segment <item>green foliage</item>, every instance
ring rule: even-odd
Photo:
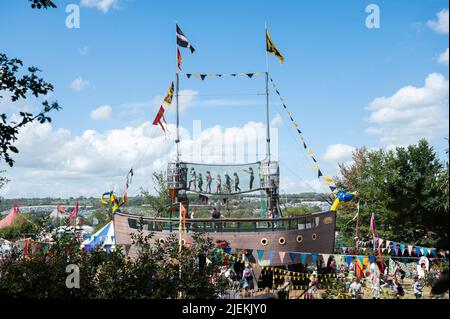
[[[4,91],[9,92],[11,101],[15,102],[21,99],[26,99],[28,94],[30,94],[37,98],[42,95],[44,96],[53,90],[53,85],[38,77],[37,74],[40,70],[35,67],[28,67],[28,73],[23,75],[19,75],[19,70],[23,65],[22,61],[16,58],[10,59],[4,54],[0,53],[0,94]],[[27,112],[19,112],[21,119],[18,123],[14,122],[8,121],[8,116],[4,113],[0,115],[0,159],[3,159],[11,168],[15,162],[12,158],[12,153],[18,153],[19,151],[13,144],[18,138],[19,129],[32,122],[37,121],[42,124],[47,122],[51,122],[51,118],[46,115],[53,110],[59,110],[61,106],[56,102],[43,101],[42,103],[43,107],[42,111],[35,115]],[[1,94],[0,99],[4,99]]]
[[[321,211],[321,208],[316,206],[310,207],[309,207],[305,205],[301,205],[297,207],[288,207],[286,211],[283,211],[283,216],[288,217],[292,217],[305,215],[313,213],[316,213]]]
[[[148,191],[141,188],[141,195],[143,198],[143,203],[150,206],[151,210],[157,215],[155,216],[160,216],[168,211],[168,206],[170,203],[170,198],[168,193],[168,189],[166,181],[166,174],[163,172],[154,172],[153,175],[153,179],[154,189],[155,195],[150,194]]]
[[[18,216],[18,217],[11,226],[5,227],[0,230],[0,238],[8,240],[16,240],[23,237],[34,236],[42,225],[43,225],[44,221],[35,215],[27,214],[22,214]]]
[[[321,294],[321,298],[324,299],[351,299],[351,295],[348,292],[348,285],[345,281],[341,280],[333,279],[329,284],[325,291]]]
[[[363,201],[360,213],[360,238],[370,234],[369,227],[371,213],[375,212],[375,220],[376,230],[381,238],[386,238],[426,246],[443,246],[448,245],[448,198],[445,189],[448,193],[448,178],[444,177],[447,174],[432,147],[425,140],[421,140],[417,145],[411,145],[405,148],[400,146],[394,150],[386,151],[380,150],[368,151],[364,148],[356,150],[353,156],[354,163],[348,167],[341,163],[340,167],[342,178],[336,178],[338,187],[343,189],[360,192]],[[351,221],[357,211],[351,206],[344,206],[339,210],[338,229],[347,239],[353,238],[355,223]]]
[[[10,180],[5,177],[0,175],[0,191]],[[1,170],[0,169],[0,174],[2,174],[6,172],[7,171]]]
[[[124,255],[121,249],[107,253],[99,248],[89,253],[81,249],[79,241],[71,234],[59,237],[47,248],[37,249],[25,259],[17,250],[0,262],[0,296],[27,298],[84,298],[88,299],[101,298],[131,298],[135,299],[148,298],[164,299],[185,298],[217,298],[226,288],[225,279],[217,277],[220,261],[209,255],[212,264],[206,265],[205,261],[208,253],[212,255],[213,241],[196,234],[190,248],[184,247],[179,252],[178,241],[173,235],[165,243],[150,244],[151,236],[144,236],[141,227],[136,235],[131,236],[139,254],[136,260],[132,260]],[[68,289],[65,284],[67,276],[66,267],[70,264],[78,265],[80,272],[80,289]]]

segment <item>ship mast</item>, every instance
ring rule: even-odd
[[[176,40],[175,43],[175,57],[176,62],[175,87],[175,91],[176,113],[176,141],[175,139],[176,147],[176,162],[179,163],[180,161],[179,144],[180,140],[179,131],[179,74],[178,69],[179,71],[178,56],[178,45]],[[177,39],[177,33],[176,31],[175,36]],[[177,26],[177,21],[176,24]]]
[[[176,157],[176,161],[178,164],[180,160],[179,145],[180,140],[179,131],[179,74],[177,71],[176,75],[175,86],[175,91],[176,111],[176,141],[175,139],[176,145],[176,150],[177,154]]]
[[[266,140],[267,146],[266,151],[269,163],[270,163],[271,152],[270,145],[270,121],[269,116],[270,118],[269,111],[269,71],[268,54],[267,49],[265,50],[266,62],[265,85],[266,94]],[[267,34],[267,23],[265,23],[265,30]]]

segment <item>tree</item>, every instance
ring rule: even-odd
[[[0,191],[10,180],[5,177],[0,175]],[[0,173],[1,174],[5,173],[5,171],[3,170],[1,170]]]
[[[95,299],[123,298],[138,299],[147,298],[156,299],[195,298],[199,299],[216,298],[223,292],[226,286],[225,279],[217,276],[222,261],[215,257],[213,240],[196,234],[189,248],[185,246],[179,252],[178,239],[172,236],[163,243],[150,244],[151,235],[143,235],[141,221],[138,233],[132,236],[138,255],[135,260],[128,259],[121,249],[106,251],[98,247],[89,252],[81,248],[80,242],[69,232],[60,236],[55,236],[51,244],[31,243],[26,258],[23,251],[16,250],[0,259],[0,297],[39,298],[72,298]],[[75,265],[79,268],[80,289],[68,289],[65,284],[67,276],[66,269],[67,265]]]
[[[27,67],[28,73],[21,76],[19,74],[19,68],[23,67],[23,62],[16,58],[9,59],[5,54],[0,53],[0,99],[3,99],[2,91],[9,91],[10,97],[12,102],[16,102],[20,99],[26,99],[28,94],[34,95],[37,99],[41,95],[45,96],[48,93],[53,91],[53,85],[45,81],[36,74],[41,71],[36,67]],[[46,99],[42,104],[43,108],[38,114],[34,115],[27,112],[19,112],[20,121],[18,123],[8,120],[8,116],[4,113],[0,115],[0,160],[3,159],[11,168],[15,162],[11,157],[11,153],[18,153],[19,151],[13,144],[18,138],[19,129],[32,122],[37,121],[42,124],[46,122],[51,122],[51,118],[45,115],[53,110],[59,110],[61,106],[56,102],[49,103]],[[52,0],[30,0],[32,9],[38,9],[57,8]]]
[[[364,148],[356,150],[353,155],[354,162],[351,166],[340,165],[341,177],[336,178],[338,187],[347,190],[360,192],[363,202],[360,214],[360,232],[365,235],[370,235],[368,227],[371,215],[374,211],[376,219],[375,223],[378,234],[381,238],[390,238],[401,241],[424,245],[444,244],[448,237],[448,205],[443,204],[447,200],[445,191],[445,187],[439,187],[439,182],[445,179],[445,171],[435,152],[426,140],[420,140],[418,144],[405,147],[398,147],[394,150],[387,151],[381,150],[368,151]],[[347,239],[352,238],[354,234],[354,224],[351,220],[357,211],[347,206],[342,208],[339,212],[338,227]],[[430,234],[435,233],[434,238]]]
[[[27,73],[21,76],[18,74],[20,69],[23,65],[22,61],[16,58],[10,59],[4,54],[0,54],[0,94],[7,91],[12,102],[16,102],[21,99],[26,99],[28,94],[38,97],[42,95],[44,96],[50,92],[52,92],[54,88],[52,84],[45,81],[36,75],[40,70],[35,67],[27,67]],[[0,115],[0,159],[5,160],[8,165],[12,167],[14,163],[10,153],[17,153],[20,151],[12,144],[17,140],[20,128],[32,122],[37,121],[42,124],[47,122],[51,122],[51,118],[46,115],[53,110],[59,110],[61,106],[56,102],[49,103],[46,99],[42,104],[43,108],[39,113],[34,115],[27,112],[19,112],[20,121],[16,122],[8,120],[8,116],[4,113]],[[0,99],[4,99],[4,95],[0,95]]]
[[[141,196],[143,196],[144,200],[143,202],[151,207],[151,208],[156,214],[156,216],[160,216],[168,211],[168,206],[170,203],[170,199],[167,186],[166,179],[166,175],[162,172],[154,172],[153,175],[153,180],[155,195],[150,194],[147,190],[141,189]]]

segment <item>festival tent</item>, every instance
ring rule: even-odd
[[[18,217],[20,212],[17,203],[14,203],[14,205],[11,210],[9,214],[4,218],[1,220],[0,221],[0,229],[6,227],[11,226]]]
[[[109,223],[88,238],[82,243],[82,247],[89,247],[90,250],[98,246],[104,247],[107,250],[115,248],[116,243],[115,242],[115,237],[114,226],[111,220]]]
[[[50,217],[53,220],[63,220],[69,217],[65,214],[58,210],[58,208],[56,208],[51,212]]]
[[[78,232],[82,231],[81,232],[81,234],[83,238],[84,239],[88,237],[92,234],[93,230],[93,227],[87,225],[83,225],[81,226],[76,226],[76,228],[73,226],[61,226],[52,230],[52,235],[54,236],[58,236],[64,234]]]

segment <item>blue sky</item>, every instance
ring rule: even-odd
[[[160,98],[165,94],[175,74],[175,20],[197,50],[193,56],[183,49],[183,68],[186,73],[224,73],[266,71],[264,25],[268,23],[272,38],[285,57],[285,63],[280,65],[275,57],[269,57],[270,72],[321,165],[322,170],[329,175],[337,174],[336,163],[348,161],[351,147],[388,147],[415,140],[421,135],[427,136],[442,156],[448,134],[448,88],[444,90],[439,85],[448,81],[448,62],[439,61],[439,56],[448,50],[448,29],[443,31],[428,21],[439,23],[438,12],[448,8],[448,2],[435,0],[407,1],[379,1],[381,28],[369,29],[365,26],[367,1],[170,1],[82,0],[80,8],[80,29],[65,28],[66,5],[79,1],[55,1],[59,9],[43,11],[31,10],[26,0],[0,2],[0,27],[3,31],[0,50],[9,56],[21,58],[26,65],[36,65],[42,69],[44,78],[56,85],[51,99],[58,99],[64,110],[52,115],[53,120],[48,138],[68,158],[80,157],[80,177],[74,177],[78,171],[70,169],[70,160],[64,168],[55,168],[51,160],[36,155],[30,150],[24,150],[17,160],[17,167],[8,170],[7,175],[13,181],[1,194],[7,197],[21,196],[94,195],[103,187],[121,182],[127,172],[123,166],[114,173],[98,172],[103,159],[99,156],[96,163],[84,163],[83,147],[71,148],[87,130],[96,132],[98,140],[90,140],[92,144],[104,142],[107,148],[110,130],[122,131],[126,128],[137,128],[146,121],[152,121]],[[250,121],[264,122],[264,97],[244,94],[264,92],[264,78],[254,79],[232,79],[181,80],[181,88],[196,95],[182,114],[182,125],[192,133],[192,120],[201,120],[203,128],[219,125],[223,128],[242,127]],[[271,92],[271,118],[283,115],[283,122],[278,121],[279,138],[278,143],[282,173],[288,182],[287,191],[305,191],[319,189],[303,151],[293,140],[295,133],[284,114],[275,95]],[[371,122],[367,119],[377,114],[367,107],[379,97],[393,98],[376,102],[375,110],[398,108],[402,110],[386,123],[379,119]],[[160,157],[145,154],[130,156],[130,167],[141,160],[162,161],[163,153],[155,143],[150,154],[161,152]],[[92,119],[91,111],[105,105],[110,106],[111,115],[105,120]],[[24,133],[28,142],[23,147],[37,146],[36,133]],[[72,89],[70,83],[81,78],[87,84],[79,92]],[[126,146],[119,152],[113,149],[114,142],[108,152],[108,157],[125,157]],[[420,123],[410,120],[428,111],[437,113]],[[142,170],[141,184],[145,187],[152,168]],[[439,74],[443,78],[431,77],[429,88],[421,91],[429,74]],[[417,91],[406,89],[394,98],[396,92],[408,86],[417,87]],[[370,134],[369,127],[375,128],[379,134]],[[431,124],[443,117],[444,121],[436,125]],[[58,162],[67,161],[62,154]],[[173,113],[167,118],[173,123]],[[298,184],[299,177],[306,182]],[[214,101],[221,105],[214,108]]]

